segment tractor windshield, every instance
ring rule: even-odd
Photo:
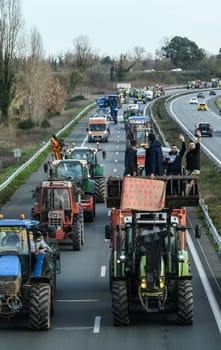
[[[60,162],[57,167],[56,172],[56,174],[58,178],[62,177],[67,178],[69,177],[74,178],[78,181],[80,181],[82,177],[82,171],[81,164],[77,162],[76,163],[72,162]]]
[[[72,159],[80,159],[87,160],[87,162],[92,163],[94,162],[94,156],[92,151],[87,149],[74,149],[71,155]]]
[[[9,251],[11,252],[12,251],[20,255],[23,254],[28,254],[29,250],[28,241],[27,239],[28,235],[27,230],[25,227],[9,226],[1,226],[0,229],[0,255]]]
[[[70,210],[70,198],[68,189],[62,188],[45,188],[45,190],[43,196],[43,211],[54,210]]]

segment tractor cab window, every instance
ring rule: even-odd
[[[68,189],[59,188],[55,188],[53,192],[53,199],[54,197],[53,204],[53,208],[51,209],[60,210],[70,210],[70,200],[69,193]]]
[[[72,159],[82,159],[87,161],[88,162],[92,162],[93,164],[93,152],[89,150],[85,149],[86,150],[75,149],[77,150],[73,150],[72,155]]]
[[[26,228],[22,227],[6,227],[2,227],[1,225],[0,230],[0,254],[1,254],[8,251],[13,251],[18,254],[20,255],[24,254],[28,254],[29,251],[28,246],[27,237],[28,237],[27,233]]]

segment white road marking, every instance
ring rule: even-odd
[[[194,259],[195,264],[203,286],[205,293],[209,303],[215,319],[218,328],[220,333],[221,333],[221,312],[219,308],[219,306],[216,300],[206,274],[204,270],[201,262],[195,247],[189,234],[187,234],[187,240],[188,246]]]
[[[84,330],[93,329],[93,327],[56,327],[52,329],[55,329],[53,330],[64,331],[69,331],[80,330]]]
[[[106,275],[106,266],[101,266],[101,270],[100,277],[105,277]]]
[[[71,303],[73,303],[80,302],[78,303],[83,302],[97,302],[100,300],[98,299],[57,299],[56,302]]]
[[[100,328],[101,318],[100,316],[96,316],[95,319],[93,331],[93,333],[99,333],[100,332]]]

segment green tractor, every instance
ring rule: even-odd
[[[89,169],[89,172],[91,179],[95,181],[95,195],[96,203],[104,203],[106,199],[106,180],[104,174],[104,166],[100,164],[98,158],[100,153],[102,155],[102,159],[106,159],[106,151],[103,149],[98,149],[98,143],[96,148],[86,147],[75,147],[69,150],[68,153],[68,158],[75,159],[83,159],[87,161]]]
[[[165,198],[165,190],[166,182],[162,180],[154,180],[138,177],[127,177],[123,179],[115,178],[109,178],[107,184],[107,205],[111,209],[111,223],[105,227],[105,238],[111,240],[111,249],[109,269],[109,277],[112,300],[112,310],[113,326],[129,326],[131,312],[163,313],[174,313],[176,317],[176,322],[181,325],[190,325],[193,321],[193,295],[191,269],[186,236],[187,225],[186,227],[187,213],[186,209],[181,203],[188,205],[190,199],[196,205],[199,199],[198,191],[192,194],[192,198],[184,196],[169,198]],[[195,233],[197,239],[200,235],[200,228],[196,226]],[[169,207],[172,202],[176,209]]]

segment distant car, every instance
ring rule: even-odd
[[[215,90],[211,90],[209,93],[209,95],[216,95],[216,94]]]
[[[197,110],[200,111],[202,110],[207,111],[208,109],[208,107],[206,103],[199,103],[197,107]]]
[[[198,102],[199,103],[197,98],[196,97],[193,97],[189,100],[189,104],[197,104],[198,106]]]
[[[171,69],[171,72],[182,72],[182,69],[178,67],[178,68]]]
[[[148,73],[155,72],[155,69],[145,69],[144,72]]]
[[[212,125],[208,122],[200,122],[198,123],[197,124],[195,130],[195,136],[197,136],[197,132],[200,131],[202,137],[203,136],[207,136],[212,137],[213,135],[213,129]]]
[[[197,94],[197,98],[205,98],[205,94],[204,96],[203,92],[200,92]]]

